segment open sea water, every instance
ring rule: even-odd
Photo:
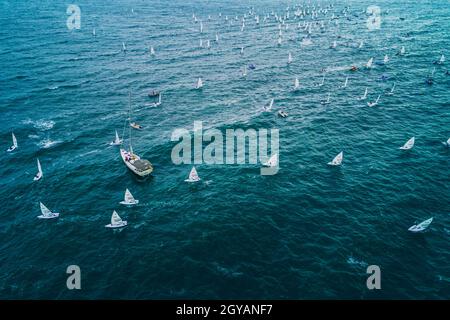
[[[307,33],[297,25],[312,18],[294,18],[296,1],[203,1],[75,0],[81,11],[81,29],[69,30],[66,25],[68,1],[0,0],[0,144],[4,150],[0,154],[0,299],[174,299],[178,298],[371,299],[450,299],[450,150],[441,143],[450,137],[450,78],[444,71],[450,68],[450,1],[335,1],[327,16],[321,15],[315,21],[324,21],[324,29],[313,26],[310,45],[300,42]],[[202,181],[195,185],[184,183],[192,165],[173,165],[171,133],[177,128],[193,129],[194,119],[209,128],[280,129],[280,171],[274,176],[260,176],[260,165],[196,165]],[[117,147],[108,146],[116,129],[121,135],[128,112],[128,91],[132,92],[133,117],[145,130],[133,132],[133,150],[154,164],[153,177],[138,180],[123,164]],[[66,289],[66,267],[77,264],[81,269],[81,290]],[[381,267],[381,290],[368,290],[366,267],[375,264]],[[368,30],[366,8],[376,4],[381,10],[381,29]],[[104,228],[115,209],[129,225],[119,232]],[[38,220],[40,201],[62,215],[56,220]],[[406,231],[413,224],[434,216],[432,226],[422,235]],[[271,12],[284,16],[289,5],[290,16],[282,30],[282,44],[277,46],[278,24]],[[126,187],[141,201],[132,209],[120,205]],[[162,90],[162,105],[151,109],[147,92],[151,89]],[[339,152],[344,151],[344,163],[339,169],[326,165]],[[408,153],[397,149],[414,135],[417,145]],[[41,181],[33,182],[38,157],[45,173]],[[18,139],[19,148],[10,154],[4,151],[10,146],[12,130]],[[259,112],[274,97],[275,103],[272,113]],[[199,76],[204,80],[203,91],[192,90]],[[242,78],[242,68],[251,63],[257,67]],[[211,48],[199,48],[199,39],[211,40]],[[370,108],[366,103],[381,94],[378,106]],[[373,56],[375,66],[369,71],[362,66]],[[324,87],[313,87],[322,80],[322,69],[327,69]],[[432,65],[444,53],[448,60],[442,65]],[[295,77],[300,79],[300,91],[292,92]],[[424,84],[435,66],[433,85]],[[288,118],[276,117],[280,108],[290,113]],[[203,21],[203,34],[191,15]],[[329,22],[333,11],[338,18],[338,25]],[[357,100],[368,87],[368,100]],[[244,31],[240,32],[243,14],[247,14]],[[391,59],[387,65],[380,64],[387,53]],[[287,67],[288,52],[292,52],[293,62]],[[155,47],[156,56],[149,56],[149,46]],[[335,51],[328,48],[335,39],[338,45]],[[394,95],[384,95],[396,83]],[[330,105],[320,104],[330,93]],[[339,89],[348,75],[348,88]],[[360,68],[355,72],[347,71],[353,64]],[[405,56],[395,55],[404,46]],[[256,24],[254,15],[260,15],[260,25]],[[341,12],[348,5],[347,17]]]

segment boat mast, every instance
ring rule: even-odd
[[[129,141],[130,153],[133,154],[132,143],[132,136],[131,119],[131,91],[129,91]]]

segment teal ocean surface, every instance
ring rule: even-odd
[[[0,0],[0,141],[3,149],[0,153],[0,299],[252,299],[450,299],[450,149],[443,144],[450,136],[450,37],[450,7],[448,1],[346,1],[318,2],[270,1],[212,1],[76,0],[81,10],[81,29],[66,28],[68,1]],[[260,164],[230,165],[195,165],[202,180],[194,184],[185,183],[192,164],[175,165],[171,159],[173,130],[181,127],[192,131],[194,121],[203,121],[204,128],[280,129],[279,172],[271,176],[260,175]],[[133,149],[155,166],[151,178],[139,179],[124,166],[117,147],[108,145],[117,129],[121,136],[128,111],[128,94],[131,90],[133,117],[145,130],[133,130]],[[81,290],[67,290],[67,266],[78,265],[81,270]],[[378,265],[381,270],[381,290],[367,290],[367,266]],[[380,7],[380,29],[370,30],[366,10],[371,4]],[[61,215],[57,220],[38,220],[40,201]],[[106,229],[114,209],[129,225],[121,230]],[[407,228],[433,216],[434,220],[425,233],[410,233]],[[120,205],[127,187],[140,202],[131,208]],[[148,90],[162,90],[162,105],[151,108]],[[345,159],[339,168],[326,165],[342,150]],[[34,183],[37,157],[43,166],[44,178]],[[415,147],[407,152],[398,149],[414,135]],[[18,139],[18,149],[8,153],[12,131]],[[203,90],[193,90],[199,76],[203,79]],[[274,98],[273,112],[260,112]],[[252,64],[256,67],[242,77],[242,69]],[[299,78],[300,90],[293,92],[295,77]],[[285,119],[276,115],[281,108],[289,114]],[[441,64],[432,64],[444,54],[448,59]],[[368,87],[367,101],[357,100]],[[366,105],[381,95],[377,106]],[[373,57],[372,69],[363,67]],[[315,86],[326,73],[322,87]],[[294,61],[287,65],[289,51]],[[433,85],[425,83],[432,74]],[[340,88],[348,76],[347,88]],[[330,104],[321,104],[330,95]],[[156,55],[148,53],[152,45]]]

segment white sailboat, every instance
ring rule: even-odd
[[[55,213],[51,211],[41,202],[40,203],[40,209],[42,214],[37,217],[40,219],[51,219],[59,217],[59,213]]]
[[[192,168],[189,175],[188,179],[185,180],[185,182],[197,182],[201,180],[197,173],[196,169],[194,168],[196,167],[192,167]]]
[[[127,226],[127,221],[122,220],[115,210],[114,210],[112,215],[111,218],[111,223],[107,225],[104,226],[107,228],[119,228]]]
[[[394,93],[394,91],[396,84],[394,83],[392,88],[391,89],[387,94],[388,95],[393,95]]]
[[[363,41],[361,41],[358,47],[360,50],[363,46]]]
[[[197,89],[201,89],[203,86],[203,82],[200,76],[197,81],[196,86],[195,88]]]
[[[240,54],[243,55],[244,53],[244,47],[242,46],[240,50]]]
[[[120,148],[120,154],[123,161],[127,168],[138,176],[143,177],[150,175],[153,171],[153,167],[149,160],[141,159],[138,155],[134,153],[132,146],[132,127],[130,122],[129,137],[129,151],[124,148]],[[129,98],[129,116],[128,121],[131,122],[131,92]]]
[[[200,33],[203,33],[203,24],[204,23],[200,22]]]
[[[448,147],[450,147],[450,138],[448,138],[448,140],[443,142],[444,145]]]
[[[92,33],[95,38],[96,35],[96,30],[94,27]]]
[[[202,39],[200,39],[199,44],[200,47],[203,47],[203,43]]]
[[[376,106],[377,105],[379,100],[381,96],[382,95],[379,95],[376,100],[375,102],[369,102],[366,104],[370,107]]]
[[[268,112],[270,112],[272,109],[274,103],[274,99],[272,98],[270,102],[269,106],[267,106],[263,107],[263,111]]]
[[[402,147],[401,147],[398,149],[405,150],[409,150],[413,148],[415,141],[415,137],[410,138]]]
[[[37,163],[38,171],[37,173],[33,179],[34,181],[38,181],[43,177],[43,173],[41,165],[39,159],[37,159]]]
[[[124,52],[128,50],[127,49],[125,42],[122,42],[122,48]]]
[[[245,77],[247,76],[247,68],[245,65],[243,68],[242,76]]]
[[[341,164],[343,160],[343,151],[341,151],[332,161],[328,163],[328,165],[337,166],[341,165]]]
[[[421,232],[427,229],[432,222],[433,221],[433,217],[431,218],[426,220],[416,225],[411,226],[408,230],[408,231],[413,232]]]
[[[115,131],[115,140],[114,140],[111,142],[110,143],[111,146],[114,146],[121,145],[123,141],[120,139],[118,133],[116,129]]]
[[[215,39],[216,40],[214,41],[219,42],[219,36],[216,32]]]
[[[150,53],[153,57],[155,55],[155,51],[153,46],[151,46],[150,49]]]
[[[405,47],[403,45],[400,50],[399,55],[404,55],[406,50],[405,51]]]
[[[441,56],[438,62],[438,64],[443,64],[445,62],[445,58],[444,54],[441,54]]]
[[[277,43],[279,47],[280,46],[281,46],[282,41],[281,37],[278,37]]]
[[[364,95],[357,99],[361,100],[365,100],[367,97],[368,92],[368,88],[366,86],[365,90]]]
[[[270,167],[277,167],[278,165],[279,160],[278,158],[278,154],[275,154],[271,156],[268,161],[263,164],[263,166]]]
[[[207,47],[206,45],[207,49],[210,49],[210,40],[207,40]]]
[[[128,188],[127,188],[125,192],[124,199],[124,200],[120,202],[120,204],[127,205],[135,205],[139,203],[139,200],[135,199],[131,193]]]
[[[298,90],[300,86],[300,85],[298,77],[295,78],[294,86],[294,90]]]
[[[326,100],[322,101],[321,104],[324,105],[331,103],[330,102],[330,100],[331,94],[329,93]]]
[[[288,62],[286,63],[291,64],[293,60],[291,52],[289,52],[288,57]]]
[[[347,76],[345,82],[343,86],[340,87],[342,88],[346,88],[348,84],[348,78]]]
[[[12,137],[13,145],[7,149],[7,152],[11,152],[17,149],[18,147],[18,145],[16,137],[14,134],[15,133],[12,133]]]
[[[370,69],[371,67],[372,69],[373,62],[373,58],[370,58],[366,64],[366,68]]]
[[[330,48],[335,49],[337,46],[337,41],[333,41],[332,46],[331,44]]]
[[[385,64],[389,62],[389,58],[387,54],[383,57],[385,58],[383,60],[384,64]]]

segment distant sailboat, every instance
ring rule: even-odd
[[[366,86],[365,90],[364,95],[359,98],[359,100],[365,100],[367,97],[368,89]]]
[[[342,88],[346,88],[348,84],[348,78],[347,76],[345,82],[343,86],[340,87]]]
[[[413,232],[420,232],[426,230],[432,222],[433,221],[433,217],[431,218],[426,220],[416,225],[411,226],[408,230],[408,231]]]
[[[295,79],[294,86],[294,90],[298,90],[300,85],[299,82],[299,80],[297,76]]]
[[[398,149],[405,150],[409,150],[413,148],[415,141],[415,137],[410,138],[402,147],[401,147]]]
[[[197,173],[196,169],[194,168],[196,167],[192,167],[192,168],[189,175],[188,179],[185,180],[185,182],[197,182],[201,180]]]
[[[274,99],[272,98],[270,102],[269,106],[266,106],[262,109],[266,112],[270,112],[272,109],[274,103]]]
[[[278,158],[278,154],[275,154],[271,156],[268,161],[263,164],[263,166],[270,167],[277,167],[278,165],[279,160]]]
[[[379,95],[376,100],[375,102],[369,102],[366,104],[370,107],[376,106],[377,105],[379,100],[381,96],[382,95]]]
[[[247,68],[245,65],[243,68],[242,76],[245,77],[247,76]]]
[[[395,85],[397,84],[394,83],[392,88],[391,89],[387,94],[388,95],[393,95],[394,93]]]
[[[155,51],[153,46],[151,46],[150,49],[150,53],[153,57],[155,55]]]
[[[447,139],[449,140],[442,142],[445,146],[450,147],[450,138]]]
[[[111,146],[115,146],[120,145],[122,144],[122,140],[119,137],[117,130],[115,130],[115,140],[110,143]]]
[[[278,37],[277,43],[279,47],[280,46],[281,46],[282,41],[281,37]]]
[[[17,149],[18,147],[17,139],[16,138],[14,134],[15,133],[12,133],[12,137],[13,145],[7,149],[7,152],[11,152]]]
[[[206,46],[209,50],[210,48],[210,40],[207,40],[207,46]]]
[[[341,164],[343,160],[343,152],[340,152],[332,161],[328,163],[328,165],[337,166],[341,165]]]
[[[404,46],[402,46],[398,54],[399,55],[404,55],[406,51]]]
[[[111,223],[107,225],[104,226],[107,228],[119,228],[127,226],[127,221],[122,220],[115,210],[114,210],[112,215],[111,218]]]
[[[38,171],[37,173],[33,179],[34,181],[38,181],[43,177],[43,173],[41,165],[39,159],[37,159],[37,163]]]
[[[438,64],[443,64],[445,62],[445,58],[444,54],[442,54],[439,60]]]
[[[215,36],[215,41],[218,42],[219,42],[219,36],[217,33]]]
[[[330,48],[335,49],[337,46],[337,41],[333,41],[332,46],[331,44]]]
[[[203,86],[203,82],[201,78],[198,78],[196,85],[195,89],[196,88],[197,89],[201,89]]]
[[[358,47],[360,50],[363,46],[363,41],[361,41]]]
[[[240,54],[243,55],[244,53],[244,47],[242,46],[240,50]]]
[[[291,52],[289,52],[288,57],[288,62],[286,63],[291,64],[293,60]]]
[[[149,105],[152,107],[157,107],[161,105],[162,101],[162,95],[161,91],[158,95],[158,101],[151,104]]]
[[[59,213],[55,213],[51,211],[41,202],[40,203],[40,209],[42,214],[37,217],[40,219],[51,219],[59,217]]]
[[[326,100],[322,101],[321,104],[324,105],[331,103],[330,102],[330,100],[331,94],[329,93]]]
[[[94,27],[92,33],[95,38],[96,35],[96,31]]]
[[[122,48],[124,52],[128,50],[127,49],[125,42],[122,42]]]
[[[199,44],[200,47],[203,47],[203,43],[202,39],[200,39]]]
[[[139,203],[139,200],[135,199],[131,193],[127,188],[125,192],[124,199],[124,201],[121,201],[120,204],[127,205],[134,205]]]
[[[389,62],[389,58],[387,54],[383,57],[385,58],[383,60],[384,64],[385,64]]]
[[[200,22],[200,33],[203,33],[203,24],[204,23]]]
[[[370,69],[372,67],[373,63],[373,58],[370,58],[366,64],[366,68]]]

